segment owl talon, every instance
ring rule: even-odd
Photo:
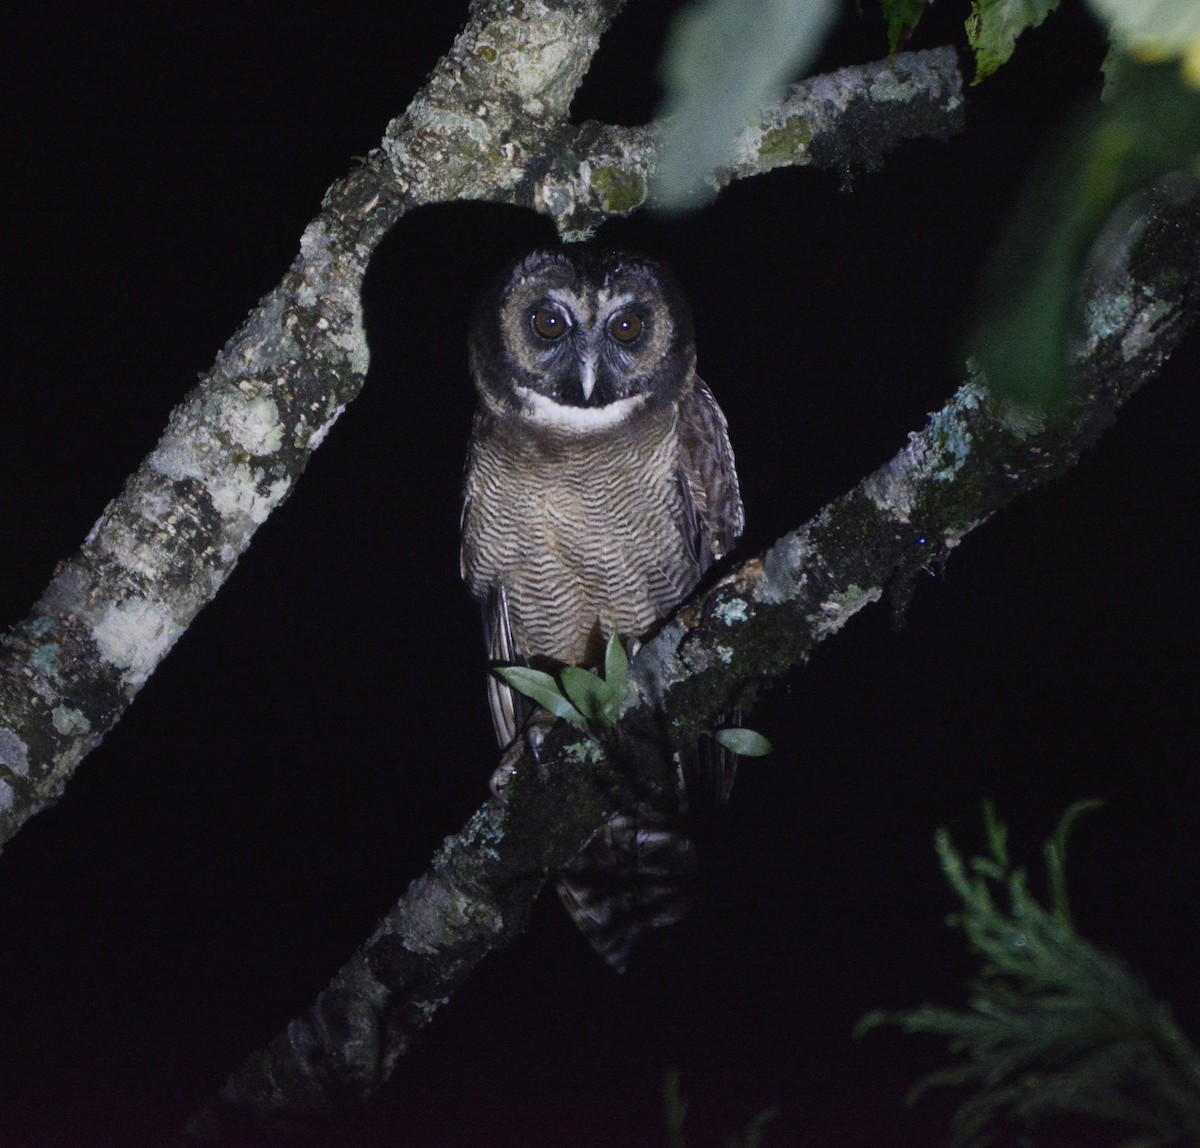
[[[548,727],[540,722],[531,721],[525,732],[525,742],[534,761],[540,768],[541,765],[541,753]]]
[[[493,798],[503,803],[507,800],[507,790],[510,783],[515,776],[517,769],[515,760],[509,761],[510,754],[506,754],[499,765],[492,774],[489,781],[489,788]]]
[[[514,741],[503,753],[500,763],[494,771],[489,781],[489,787],[493,797],[501,801],[506,800],[508,786],[516,775],[524,750],[527,749],[540,774],[542,764],[541,759],[541,752],[548,726],[531,720],[527,726],[523,736]]]

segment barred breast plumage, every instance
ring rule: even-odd
[[[514,651],[576,665],[596,665],[608,633],[640,639],[694,588],[700,572],[684,532],[688,510],[678,479],[680,467],[674,407],[657,413],[652,426],[623,428],[622,433],[567,444],[552,437],[513,433],[513,429],[483,415],[476,429],[477,462],[468,473],[463,573],[478,598],[501,586],[505,591]]]

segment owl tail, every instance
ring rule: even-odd
[[[597,953],[616,970],[623,973],[632,947],[642,932],[676,923],[695,906],[698,869],[695,845],[680,824],[680,819],[643,806],[634,812],[615,813],[578,855],[558,876],[557,889],[568,912]]]
[[[624,972],[632,946],[645,931],[675,924],[697,907],[701,890],[698,841],[708,839],[729,796],[736,772],[737,758],[710,738],[702,738],[680,764],[680,791],[672,811],[640,800],[633,809],[616,812],[557,877],[557,888],[563,904],[594,950],[616,971]]]

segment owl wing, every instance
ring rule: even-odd
[[[680,482],[686,510],[685,536],[690,539],[698,577],[732,550],[744,527],[744,511],[725,417],[707,385],[697,376],[691,391],[680,401]],[[736,774],[736,757],[705,736],[698,741],[693,755],[684,755],[683,766],[686,796],[694,815],[706,817],[726,803]],[[718,726],[731,719],[735,725],[739,715],[727,714],[718,718]]]
[[[482,605],[484,625],[489,659],[493,665],[523,664],[525,660],[516,654],[510,627],[506,595],[502,585],[497,585],[487,596]],[[528,718],[532,708],[531,704],[493,674],[487,677],[488,701],[495,733],[500,746],[508,746],[514,740]]]
[[[482,436],[483,417],[476,414],[465,470],[463,503],[460,516],[460,574],[480,606],[488,658],[491,663],[505,665],[520,664],[526,661],[516,651],[510,624],[506,593],[502,585],[480,586],[471,577],[473,537],[467,526],[472,499],[473,479],[477,462],[477,444]],[[503,748],[511,744],[533,708],[527,701],[490,673],[487,682],[489,708],[497,741]]]
[[[510,625],[506,594],[503,585],[497,584],[488,590],[480,600],[480,604],[488,659],[492,665],[524,665],[527,660],[516,651]],[[487,676],[487,694],[490,713],[498,744],[503,748],[511,744],[530,716],[533,706],[493,674]]]
[[[679,402],[680,485],[683,496],[685,521],[681,525],[701,574],[732,550],[744,527],[744,514],[725,417],[708,387],[696,376],[692,389]]]

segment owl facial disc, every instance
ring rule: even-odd
[[[472,366],[477,386],[487,408],[536,426],[574,433],[590,433],[615,427],[641,411],[664,407],[675,400],[694,368],[690,315],[669,273],[650,261],[617,253],[594,253],[583,250],[569,254],[558,251],[536,252],[516,266],[499,291],[495,306],[478,320],[471,341]]]

